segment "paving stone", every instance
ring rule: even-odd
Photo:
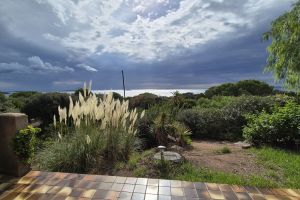
[[[197,190],[198,197],[201,199],[210,199],[210,195],[208,191],[209,190]]]
[[[195,182],[194,185],[197,190],[206,190],[207,189],[205,184],[200,182]]]
[[[114,183],[111,188],[111,190],[116,191],[122,191],[122,189],[124,185],[125,184],[119,183]]]
[[[102,182],[102,184],[101,182],[98,188],[98,189],[103,190],[110,190],[112,188],[113,184],[113,183]]]
[[[137,180],[137,178],[127,177],[129,178],[127,178],[125,183],[128,184],[135,184]]]
[[[139,193],[133,193],[131,200],[144,200],[145,196],[145,194]]]
[[[265,195],[259,194],[250,194],[252,193],[248,194],[251,196],[253,200],[265,200],[267,199],[263,196]]]
[[[181,196],[171,196],[171,199],[174,200],[186,200],[185,197]]]
[[[138,178],[136,184],[141,185],[147,185],[148,179],[146,178]]]
[[[147,186],[145,185],[135,185],[134,192],[137,193],[145,193],[146,191]]]
[[[70,200],[77,199],[87,200],[88,199],[106,199],[113,200],[118,199],[131,200],[196,200],[213,199],[246,200],[280,200],[284,199],[293,200],[300,200],[300,189],[284,189],[280,188],[276,189],[256,188],[256,187],[232,185],[211,183],[193,182],[173,180],[124,177],[97,175],[92,175],[78,174],[31,171],[23,177],[19,179],[6,176],[0,175],[0,200],[21,199],[33,200],[38,199],[44,200],[51,199],[66,199]]]
[[[157,179],[148,179],[148,181],[147,185],[158,186],[159,186],[159,180]]]
[[[198,198],[197,192],[196,189],[185,188],[184,191],[185,197],[187,198],[191,198],[189,199],[194,198]]]
[[[171,195],[174,196],[184,196],[184,192],[182,188],[171,188]]]
[[[81,195],[85,190],[81,188],[73,188],[71,194],[70,192],[69,196],[74,197],[80,197]]]
[[[172,199],[171,196],[165,195],[159,195],[158,198],[158,200],[171,200]]]
[[[160,179],[159,182],[159,186],[162,187],[170,187],[171,185],[171,184],[170,180],[166,180]]]
[[[195,188],[194,183],[186,181],[182,181],[182,187],[187,188]]]
[[[182,182],[177,180],[171,180],[171,187],[182,187]]]
[[[169,187],[159,187],[159,195],[171,195],[171,188]]]
[[[85,189],[81,194],[80,196],[86,198],[92,198],[97,190],[93,189]]]
[[[225,199],[234,200],[238,200],[237,196],[236,195],[233,191],[229,192],[231,191],[224,191],[222,192],[225,198]]]
[[[244,192],[237,192],[235,193],[239,200],[252,200],[252,199],[248,193]]]
[[[151,186],[148,185],[146,191],[147,194],[158,194],[158,188],[159,190],[158,186],[153,186],[149,185]]]
[[[128,192],[120,192],[118,199],[123,200],[130,200],[132,196],[132,193]]]
[[[243,186],[233,185],[231,187],[234,192],[247,192],[245,188]]]
[[[154,194],[146,194],[145,196],[145,200],[158,200],[158,195]]]
[[[218,186],[218,184],[212,183],[206,183],[206,185],[209,191],[210,190],[220,190]]]
[[[244,186],[245,190],[249,193],[255,194],[259,194],[260,193],[256,187]]]
[[[115,182],[118,183],[125,183],[126,179],[126,177],[116,177],[116,178]]]
[[[219,187],[221,191],[225,191],[232,192],[233,191],[230,185],[224,184],[218,184]]]
[[[95,199],[117,199],[120,194],[120,192],[112,191],[99,190],[95,191],[95,192],[92,198]]]
[[[124,184],[123,189],[122,187],[122,191],[129,192],[133,192],[134,190],[135,185],[129,184]]]
[[[221,191],[213,190],[208,190],[209,194],[212,199],[225,199],[225,198]]]

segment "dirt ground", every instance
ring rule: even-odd
[[[237,145],[233,143],[227,142],[205,141],[193,141],[191,149],[183,152],[183,156],[188,160],[200,167],[204,167],[217,170],[243,175],[247,174],[251,174],[262,175],[265,170],[262,166],[258,165],[256,157],[250,150],[244,149]],[[226,146],[231,150],[231,153],[223,154],[219,150]]]

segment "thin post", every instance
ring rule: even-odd
[[[125,86],[124,73],[122,69],[122,73],[123,85],[123,93],[124,93],[123,97],[125,98]]]

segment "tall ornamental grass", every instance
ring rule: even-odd
[[[99,163],[103,162],[126,161],[134,150],[140,145],[137,136],[136,124],[137,120],[143,117],[146,112],[139,114],[136,109],[132,110],[128,110],[128,101],[114,100],[112,92],[104,96],[103,99],[97,98],[95,94],[91,93],[91,82],[89,88],[86,90],[86,84],[84,84],[83,94],[79,92],[79,100],[74,102],[71,97],[69,107],[58,107],[58,122],[56,122],[56,116],[53,117],[54,121],[54,126],[58,136],[56,140],[50,141],[37,157],[37,164],[43,169],[55,171],[85,172],[98,167]]]

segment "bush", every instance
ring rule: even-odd
[[[27,163],[31,163],[33,157],[35,152],[36,147],[38,143],[37,141],[36,134],[40,132],[42,130],[39,128],[35,128],[31,126],[29,126],[21,130],[17,133],[15,138],[13,140],[13,148],[18,157],[24,162]]]
[[[199,110],[193,109],[184,110],[179,113],[177,117],[179,121],[186,125],[186,126],[191,130],[193,139],[194,138],[209,139],[229,139],[227,135],[226,136],[227,129],[226,131],[227,127],[226,125],[227,123],[224,114],[224,112],[220,109],[208,108],[207,108]]]
[[[30,117],[28,118],[35,118],[39,119],[43,121],[43,126],[47,126],[51,123],[53,119],[53,115],[59,116],[58,115],[58,109],[57,111],[58,106],[60,106],[64,107],[68,105],[69,105],[69,97],[67,94],[61,93],[45,93],[47,94],[43,94],[37,95],[32,98],[26,103],[21,111],[25,113]]]
[[[243,130],[243,135],[247,140],[255,145],[259,145],[266,144],[274,146],[285,147],[295,147],[297,142],[300,138],[299,126],[300,122],[300,105],[297,104],[291,101],[289,101],[286,105],[282,107],[276,106],[272,113],[268,113],[264,111],[259,114],[247,115],[247,126]]]
[[[215,97],[211,100],[202,98],[198,100],[198,106],[194,109],[190,109],[181,111],[177,116],[178,120],[186,125],[192,132],[192,137],[197,138],[201,138],[223,140],[237,140],[243,138],[243,127],[246,123],[245,115],[250,114],[258,113],[264,110],[270,113],[275,105],[283,105],[292,98],[280,95],[276,96],[269,96],[265,97],[253,96],[227,97]]]
[[[235,83],[228,83],[217,86],[212,87],[205,91],[205,96],[210,98],[214,96],[233,96],[248,95],[252,95],[265,96],[273,94],[274,89],[273,88],[273,87],[264,82],[256,80],[245,80]]]
[[[129,100],[129,104],[130,108],[134,108],[139,107],[137,108],[147,109],[154,105],[158,102],[158,98],[159,99],[157,95],[149,93],[144,93],[130,98]]]
[[[59,139],[51,142],[47,146],[38,156],[38,162],[41,168],[53,171],[87,172],[90,167],[101,167],[98,162],[104,161],[105,162],[126,161],[134,150],[139,144],[138,138],[136,137],[137,131],[135,127],[137,121],[144,116],[144,111],[140,114],[135,110],[132,111],[128,110],[128,101],[121,102],[113,99],[113,93],[104,96],[103,100],[98,99],[95,94],[89,93],[85,96],[79,95],[79,100],[74,103],[71,97],[68,109],[59,107],[59,123],[57,123],[54,115],[54,126],[58,128],[56,131]]]
[[[37,92],[31,91],[27,91],[25,92],[17,92],[10,95],[9,98],[17,109],[22,110],[27,101],[28,101],[35,96],[39,94],[42,94]]]
[[[205,108],[222,108],[227,105],[231,103],[236,97],[226,96],[215,96],[211,98],[212,99],[201,97],[203,98],[199,98],[196,103],[196,108],[200,108],[198,109]]]

